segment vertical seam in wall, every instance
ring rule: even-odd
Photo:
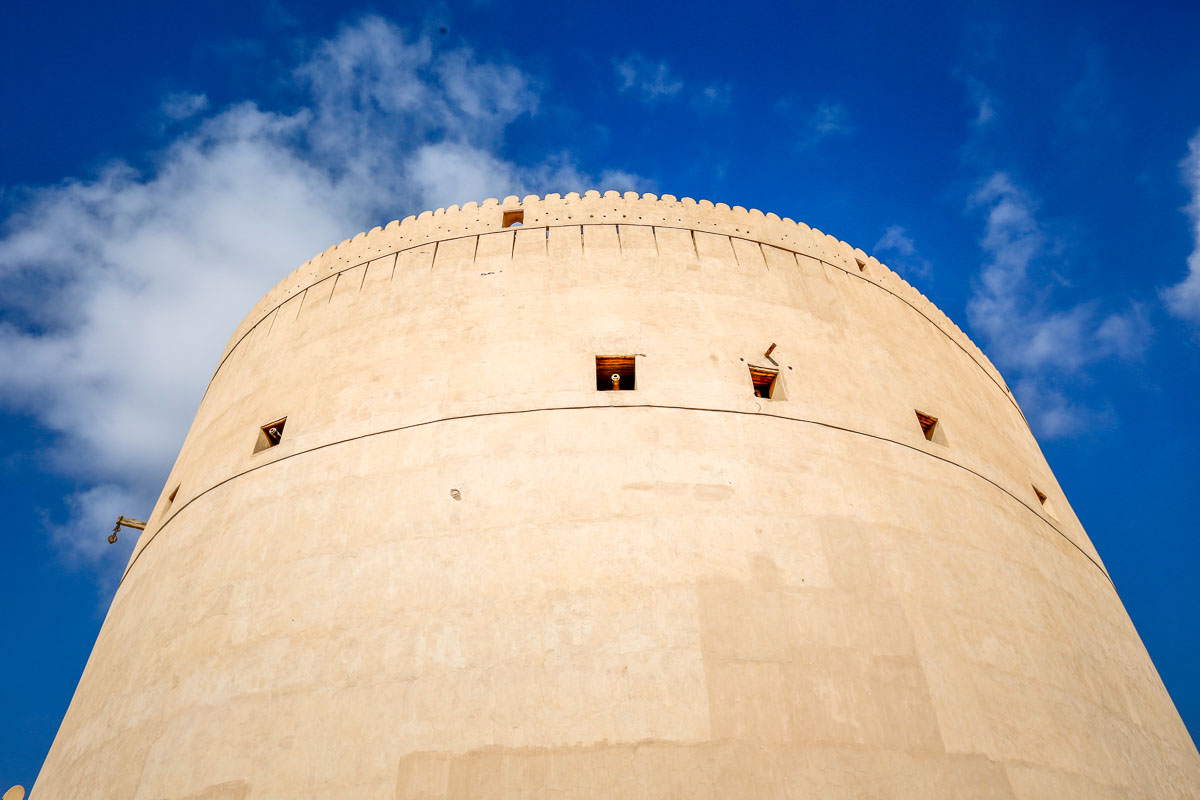
[[[331,290],[329,297],[327,299],[327,304],[331,304],[332,299],[336,291],[337,284],[340,280],[342,273],[340,272],[335,274],[334,279],[334,284]]]
[[[698,252],[698,246],[696,240],[696,231],[693,229],[689,230],[693,247],[694,253],[697,263],[699,263],[700,259]]]
[[[661,253],[658,241],[657,240],[657,226],[651,225],[652,240],[654,241],[656,253],[656,257],[661,257]]]
[[[363,272],[362,277],[360,280],[360,285],[357,290],[361,293],[362,289],[365,284],[365,278],[370,266],[370,262],[365,262],[363,266]]]
[[[431,258],[431,262],[430,271],[433,271],[436,263],[436,259],[440,242],[435,240],[433,253]]]
[[[275,320],[278,315],[279,310],[277,307],[272,313],[270,323],[265,338],[269,338],[271,334]]]
[[[398,261],[399,251],[393,254],[393,259],[392,270],[391,275],[389,279],[389,283],[393,282]]]
[[[727,235],[727,239],[730,245],[730,247],[735,259],[735,264],[740,267],[741,265],[740,259],[736,251],[736,248],[733,244],[733,237]]]
[[[302,295],[297,312],[296,319],[298,319],[303,308],[306,303],[307,293],[310,287],[306,287]],[[221,367],[219,365],[218,369]]]

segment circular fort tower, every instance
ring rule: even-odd
[[[122,581],[32,797],[216,800],[283,798],[1171,798],[1200,796],[1200,759],[1111,582],[998,371],[972,342],[921,294],[872,257],[814,229],[770,214],[666,196],[587,192],[453,206],[358,235],[304,264],[259,302],[231,338]]]

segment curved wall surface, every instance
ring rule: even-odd
[[[942,313],[883,264],[816,230],[773,216],[684,198],[588,193],[451,207],[358,235],[305,264],[259,302],[231,339],[125,574],[32,798],[98,797],[144,800],[302,798],[746,797],[1200,798],[1200,759],[1108,577],[998,371]],[[633,391],[597,391],[596,356],[633,356]],[[754,396],[749,367],[779,370],[772,398]],[[259,429],[287,418],[276,447]],[[521,227],[505,228],[505,211],[524,214]],[[916,412],[938,420],[930,441]]]

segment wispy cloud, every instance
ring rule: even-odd
[[[1097,406],[1088,406],[1071,399],[1066,392],[1044,376],[1018,379],[1012,388],[1030,419],[1030,424],[1035,427],[1040,437],[1047,439],[1065,438],[1078,435],[1090,430],[1111,428],[1116,422],[1115,412],[1107,402],[1103,401]]]
[[[997,111],[998,102],[993,92],[981,80],[969,75],[960,75],[966,86],[968,93],[968,98],[974,110],[974,117],[971,122],[973,127],[979,128],[987,125],[995,119]]]
[[[725,111],[731,106],[733,93],[732,84],[727,82],[710,84],[704,87],[698,92],[694,102],[695,107],[702,111]]]
[[[718,113],[730,109],[733,97],[733,84],[728,82],[712,82],[698,86],[696,81],[687,81],[678,75],[666,60],[652,60],[639,53],[633,53],[624,58],[613,61],[618,91],[648,105],[664,104],[670,102],[685,102],[695,111],[703,113]]]
[[[782,97],[774,103],[773,111],[786,119],[796,131],[796,146],[803,150],[827,139],[854,134],[855,129],[847,109],[842,103],[830,101],[821,101],[814,106],[799,102],[794,97]]]
[[[1031,197],[1004,173],[994,173],[972,195],[969,208],[985,215],[985,229],[981,244],[987,258],[967,307],[968,319],[1001,367],[1017,377],[1014,386],[1034,425],[1046,436],[1066,435],[1081,429],[1084,424],[1112,416],[1106,409],[1087,408],[1070,400],[1064,389],[1090,365],[1106,359],[1135,359],[1141,355],[1152,333],[1144,308],[1135,303],[1120,311],[1101,313],[1098,301],[1088,301],[1064,307],[1053,305],[1054,283],[1044,262],[1057,249],[1036,218],[1036,207]]]
[[[1192,197],[1185,210],[1191,223],[1194,246],[1187,260],[1187,274],[1183,280],[1162,290],[1161,296],[1169,312],[1179,318],[1200,327],[1200,130],[1198,130],[1188,143],[1188,153],[1180,164],[1182,179]]]
[[[838,134],[845,134],[851,132],[853,128],[850,123],[848,113],[845,107],[839,103],[822,103],[815,110],[810,120],[812,130],[819,139],[828,136]]]
[[[618,78],[618,89],[622,92],[632,93],[646,103],[655,103],[675,97],[684,90],[684,82],[673,74],[666,61],[652,61],[640,54],[634,53],[623,59],[615,61],[614,65]]]
[[[880,259],[887,262],[891,268],[903,275],[929,278],[932,274],[932,264],[918,253],[914,243],[903,226],[891,225],[885,231],[883,235],[875,244],[873,249],[877,256],[883,255],[887,258]]]
[[[208,100],[205,94],[182,92],[169,94],[161,103],[160,108],[164,116],[173,121],[180,121],[194,116],[204,110],[208,105]]]
[[[1074,56],[1070,61],[1070,69],[1075,72],[1074,80],[1056,109],[1057,123],[1055,139],[1059,147],[1079,149],[1082,145],[1093,148],[1108,135],[1116,131],[1121,117],[1112,111],[1109,91],[1112,80],[1101,48],[1096,43],[1084,42],[1073,48]]]
[[[265,110],[251,100],[209,113],[197,97],[167,100],[180,110],[186,131],[150,160],[156,167],[145,175],[124,164],[113,164],[97,176],[24,191],[25,199],[4,223],[0,240],[0,328],[0,403],[29,415],[57,436],[56,446],[42,455],[43,465],[75,481],[81,487],[66,503],[68,519],[51,519],[47,528],[67,558],[79,563],[105,562],[104,570],[118,570],[128,552],[104,543],[105,532],[118,514],[150,509],[223,344],[243,314],[268,288],[306,258],[353,233],[421,209],[524,192],[569,191],[594,185],[565,152],[519,164],[500,155],[506,129],[518,117],[538,113],[537,83],[514,65],[480,60],[467,50],[441,50],[377,17],[365,17],[315,45],[290,78],[303,101],[286,110]],[[639,189],[645,185],[636,175],[614,171],[601,174],[602,188]]]
[[[801,146],[809,146],[832,137],[850,135],[854,130],[847,109],[840,103],[823,102],[814,110],[808,121],[808,128],[806,136],[802,139]]]

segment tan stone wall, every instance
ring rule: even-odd
[[[519,797],[1094,798],[1200,797],[1200,758],[1100,563],[997,370],[941,312],[884,265],[815,230],[768,214],[683,199],[593,193],[456,206],[359,235],[305,264],[261,300],[231,339],[115,598],[33,798],[515,798]],[[637,354],[636,391],[596,392],[593,356]],[[748,370],[773,342],[783,385],[774,400],[753,397]],[[254,454],[259,426],[287,416],[282,443]],[[914,410],[938,416],[945,443],[926,441]],[[524,211],[523,227],[502,229],[502,208]],[[1033,486],[1045,493],[1057,519],[1047,516]]]

